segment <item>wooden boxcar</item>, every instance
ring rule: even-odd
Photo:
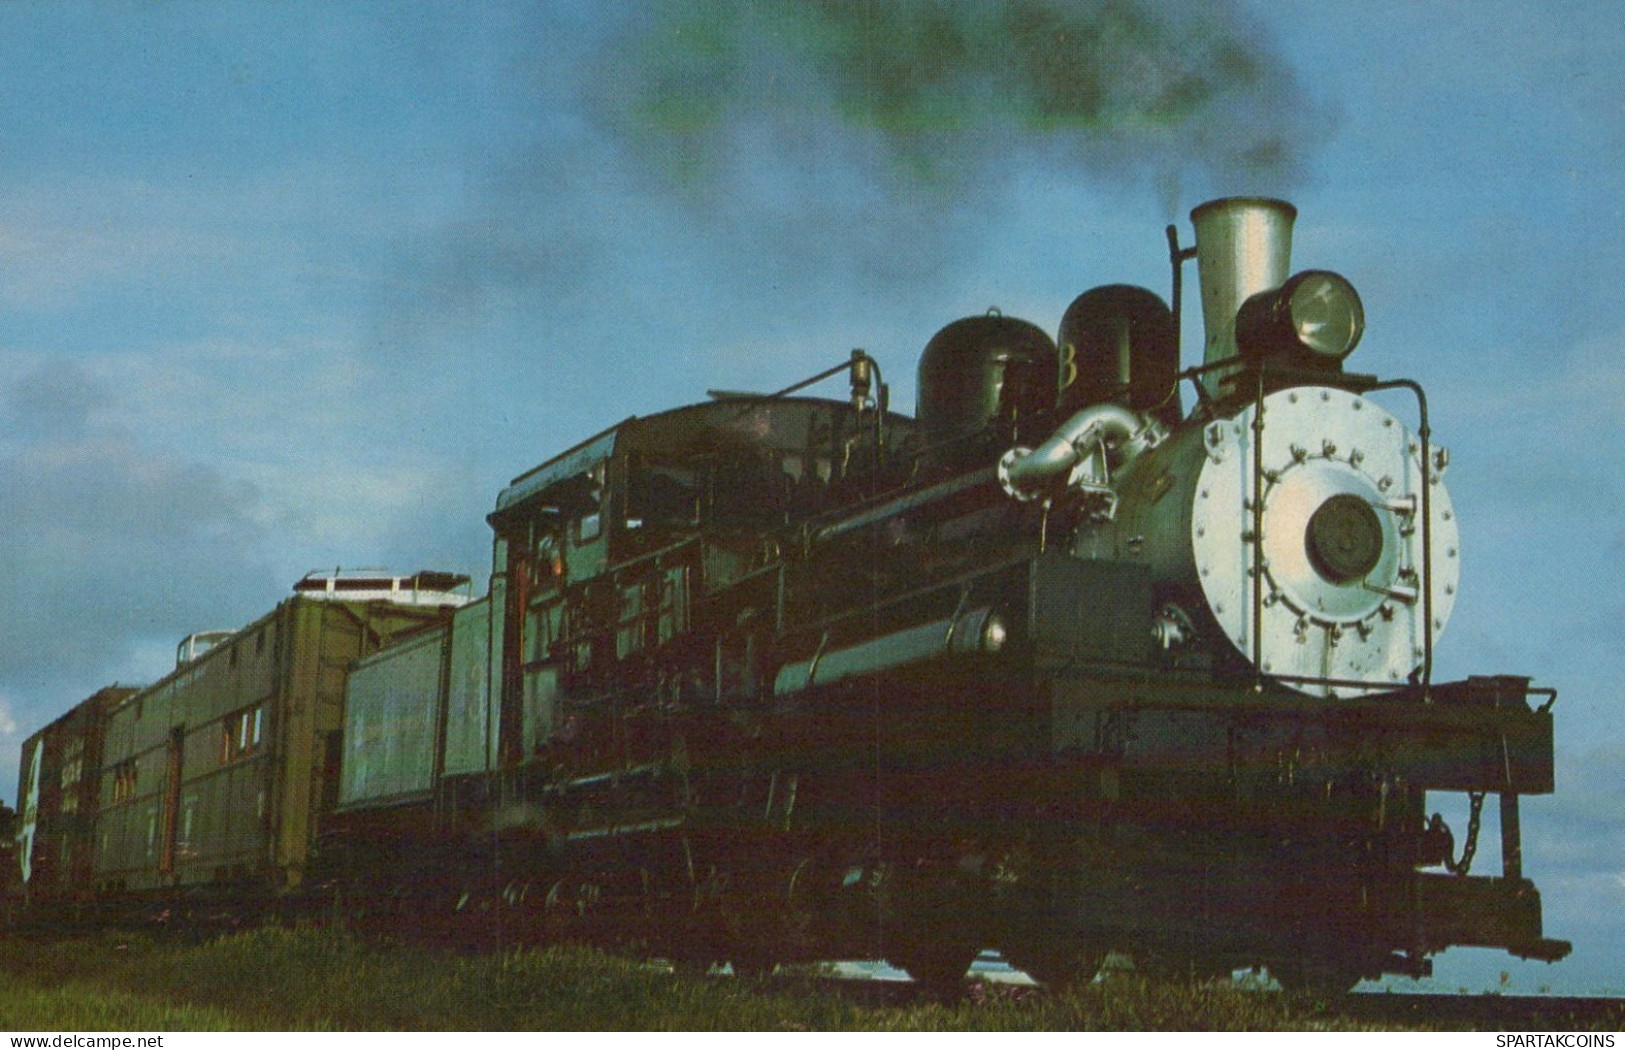
[[[99,803],[105,727],[109,711],[137,692],[136,688],[113,685],[99,690],[24,742],[18,799],[21,805],[16,854],[18,873],[31,903],[81,904],[89,900],[94,844],[94,825]]]
[[[28,894],[53,899],[170,902],[218,891],[235,895],[273,894],[299,885],[320,817],[337,799],[345,681],[352,662],[440,619],[467,601],[467,578],[438,572],[406,576],[340,570],[309,575],[271,612],[238,631],[194,635],[181,644],[175,670],[147,688],[102,690],[24,745],[21,795],[31,806],[19,838],[28,859],[20,862]]]

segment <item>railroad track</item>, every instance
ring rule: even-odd
[[[1539,1033],[1589,1031],[1625,1031],[1625,998],[1389,992],[1358,992],[1316,1001],[1306,1012],[1394,1027],[1517,1033]],[[927,994],[899,972],[880,964],[842,964],[831,974],[815,978],[782,978],[785,984],[798,979],[836,990],[846,997],[869,1007],[902,1007],[921,1001]],[[1049,995],[993,956],[984,956],[974,967],[965,985],[968,997],[1006,998],[1027,995]],[[1287,993],[1261,989],[1254,994],[1273,996]]]
[[[1613,1031],[1625,1030],[1625,998],[1523,996],[1486,994],[1466,995],[1358,993],[1347,996],[1332,1008],[1341,1015],[1366,1020],[1450,1029],[1514,1032]]]

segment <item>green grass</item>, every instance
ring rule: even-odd
[[[76,982],[52,988],[10,986],[0,993],[0,1031],[53,1033],[62,1031],[101,1032],[157,1032],[229,1030],[245,1028],[224,1011],[182,1003],[171,1003],[151,994],[139,995]]]
[[[190,946],[111,934],[66,941],[0,940],[0,1028],[15,1030],[598,1030],[611,1029],[768,1031],[1127,1030],[1297,1030],[1362,1028],[1308,1000],[1223,987],[1149,983],[1124,976],[1066,995],[1048,995],[1029,988],[975,982],[960,1004],[863,1005],[829,982],[783,977],[767,982],[674,975],[664,969],[578,947],[561,946],[480,956],[443,955],[412,946],[365,940],[340,930],[267,928]]]

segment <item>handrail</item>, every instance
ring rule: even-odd
[[[1432,582],[1433,553],[1431,511],[1432,465],[1431,432],[1425,391],[1417,381],[1409,379],[1378,380],[1374,377],[1338,375],[1346,381],[1351,378],[1362,394],[1391,389],[1408,389],[1416,398],[1418,409],[1418,431],[1421,473],[1422,560],[1420,585],[1423,607],[1423,648],[1420,684],[1424,700],[1430,700],[1433,664],[1434,624]],[[1252,640],[1252,662],[1255,675],[1254,690],[1261,691],[1265,677],[1294,681],[1290,676],[1265,676],[1262,660],[1263,579],[1263,502],[1265,474],[1263,464],[1264,402],[1267,389],[1266,374],[1277,378],[1335,380],[1333,375],[1322,376],[1299,369],[1271,369],[1268,362],[1257,364],[1254,397],[1251,528],[1253,586],[1251,598]],[[1304,678],[1304,682],[1322,683],[1334,689],[1342,684],[1326,678]],[[1193,376],[1211,369],[1211,365],[1188,370],[1181,376]],[[1373,688],[1370,683],[1362,683],[1363,688]]]
[[[884,382],[879,363],[863,349],[853,349],[847,360],[781,389],[767,394],[742,396],[729,399],[745,403],[747,407],[735,416],[735,420],[744,418],[758,405],[780,399],[848,370],[851,377],[851,403],[855,411],[861,414],[867,406],[875,411],[874,434],[876,455],[884,448],[884,423],[889,410],[889,389]],[[870,398],[872,372],[875,397]]]
[[[1424,699],[1428,698],[1432,678],[1434,625],[1432,583],[1432,560],[1433,556],[1431,511],[1432,465],[1431,435],[1425,391],[1418,382],[1408,379],[1397,379],[1376,383],[1367,389],[1371,391],[1387,389],[1409,389],[1418,402],[1421,473],[1421,502],[1423,563],[1420,582],[1422,591],[1424,622],[1424,649],[1421,682]]]

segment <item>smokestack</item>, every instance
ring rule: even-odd
[[[1196,244],[1206,338],[1204,365],[1236,357],[1235,323],[1237,311],[1250,296],[1282,286],[1290,274],[1291,232],[1297,209],[1285,201],[1267,198],[1240,197],[1219,199],[1200,205],[1190,213],[1196,233]],[[1218,394],[1228,369],[1204,375],[1203,384],[1210,394]]]

